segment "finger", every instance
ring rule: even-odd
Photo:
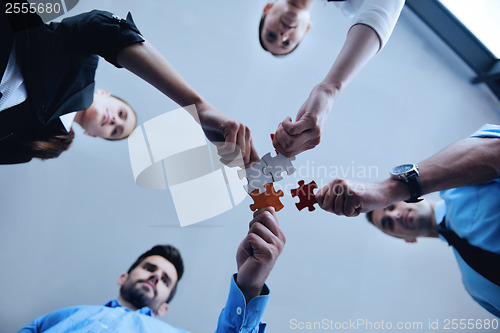
[[[290,118],[284,120],[282,124],[284,130],[290,135],[295,136],[313,128],[313,125],[309,119],[305,118],[302,117],[294,123],[292,123]]]
[[[287,156],[285,157],[290,157],[288,154],[287,150],[284,148],[280,140],[281,137],[280,132],[284,132],[280,125],[276,133],[276,134],[273,139],[273,145],[276,151],[282,155]]]
[[[325,186],[324,186],[318,190],[315,194],[315,198],[319,205],[322,209],[325,209],[326,200],[326,196],[328,192],[329,193],[330,186],[329,184]]]
[[[354,211],[351,216],[357,216],[362,212],[363,206],[363,199],[358,195],[354,196],[353,197],[353,205]]]
[[[279,124],[282,125],[283,125],[284,122],[288,123],[292,123],[293,121],[291,117],[289,116],[288,116]]]
[[[355,210],[353,214],[350,216],[354,217],[359,216],[362,210],[362,207],[358,207],[360,208],[355,208]]]
[[[258,154],[253,144],[253,140],[251,143],[250,161],[249,164],[248,162],[249,166],[259,161],[260,159]]]
[[[246,140],[245,138],[246,144],[246,149],[248,156],[248,160],[246,164],[245,162],[245,167],[248,167],[257,162],[260,160],[257,152],[254,146],[252,137],[250,129],[246,126]]]
[[[251,155],[251,132],[249,128],[245,126],[244,125],[245,129],[244,136],[245,149],[247,160],[247,164],[250,162],[251,158],[250,153]]]
[[[293,138],[297,138],[297,143],[293,145],[294,146],[287,147],[288,155],[290,155],[286,157],[290,157],[295,156],[305,151],[315,148],[320,142],[320,138],[315,136],[314,136],[309,140],[303,143],[298,143],[303,141],[302,136],[306,133],[303,133]]]
[[[284,130],[282,125],[280,125],[276,133],[273,143],[277,151],[281,154],[287,157],[291,157],[301,152],[301,147],[308,139],[302,135],[292,136]]]
[[[344,188],[341,186],[336,186],[335,188],[336,196],[334,206],[334,213],[338,215],[344,215],[343,209],[344,207],[345,198],[344,193]]]
[[[243,250],[247,256],[253,256],[253,249],[249,240],[248,234],[242,241],[240,244],[240,246]]]
[[[268,243],[261,237],[255,233],[250,233],[245,237],[249,240],[248,241],[250,252],[249,256],[256,258],[257,254],[260,254],[265,253],[264,249],[269,248],[269,243]]]
[[[277,244],[278,242],[278,238],[276,234],[272,232],[269,228],[262,223],[258,221],[256,221],[249,230],[249,233],[251,233],[255,234],[265,241],[266,243],[271,244]]]
[[[267,211],[268,212],[272,214],[272,215],[276,217],[275,211],[274,207],[264,207],[266,208],[261,208],[254,212],[253,215],[254,218],[259,215]]]
[[[222,143],[216,143],[217,151],[217,153],[221,156],[226,156],[241,153],[241,149],[240,148],[237,144],[236,142],[230,142],[226,141]]]
[[[245,153],[244,157],[245,165],[248,165],[251,161],[252,144],[251,141],[251,132],[249,128],[245,126],[242,127],[244,127],[243,136],[244,134],[244,139],[243,143],[245,148],[244,149]]]
[[[229,167],[241,167],[242,169],[246,169],[244,161],[241,155],[239,153],[235,159],[233,154],[229,155],[227,155],[227,157],[222,157],[218,160],[222,163],[228,166]]]
[[[237,145],[241,150],[241,153],[244,161],[246,165],[249,161],[249,151],[247,151],[247,146],[245,141],[246,137],[246,126],[240,126],[237,133],[236,141]]]
[[[266,210],[259,214],[250,222],[249,227],[250,229],[256,223],[260,223],[267,228],[284,243],[286,242],[286,238],[284,234],[279,225],[279,223],[273,208],[270,210]]]
[[[312,134],[312,132],[311,131],[310,139],[303,144],[304,149],[303,150],[303,151],[311,149],[315,147],[321,142],[321,138],[320,134]]]
[[[355,212],[355,199],[356,201],[355,194],[353,193],[346,193],[345,196],[345,200],[343,209],[344,215],[350,217],[351,215],[352,217]]]
[[[234,151],[234,146],[236,143],[238,129],[239,127],[237,123],[231,122],[231,123],[227,125],[224,131],[225,144],[221,149],[225,146],[230,151]]]
[[[218,147],[217,152],[220,157],[219,161],[228,166],[231,167],[239,166],[243,168],[244,162],[242,154],[239,147],[233,143],[225,143],[222,147]]]
[[[307,130],[297,135],[285,137],[286,146],[285,146],[288,150],[301,152],[315,147],[319,142],[320,139],[314,130]]]
[[[329,212],[334,213],[334,203],[336,198],[336,194],[332,187],[329,187],[327,193],[326,191],[325,198],[323,204],[323,209]]]
[[[279,233],[279,226],[278,221],[275,215],[270,211],[263,211],[263,212],[256,216],[249,224],[249,228],[250,230],[255,223],[260,223],[264,225],[271,230],[274,234],[278,235]]]
[[[249,235],[253,234],[265,241],[267,243],[278,249],[280,254],[282,250],[286,241],[284,234],[280,230],[276,222],[274,225],[278,228],[274,232],[269,226],[257,221],[252,226],[249,231]]]
[[[324,197],[326,192],[318,190],[314,195],[314,197],[316,201],[320,207],[320,208],[324,209],[323,206]]]

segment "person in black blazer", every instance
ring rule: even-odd
[[[0,50],[0,72],[2,76],[2,85],[11,53],[15,51],[15,64],[20,70],[27,97],[24,101],[5,109],[0,108],[0,164],[29,162],[33,157],[46,158],[56,157],[71,144],[73,134],[63,128],[60,116],[79,110],[75,118],[89,134],[114,139],[126,138],[134,127],[127,126],[113,134],[114,129],[103,131],[99,126],[89,127],[88,117],[94,101],[94,78],[99,56],[119,68],[124,67],[154,86],[181,106],[195,105],[199,122],[209,140],[223,142],[219,151],[223,159],[234,155],[234,150],[240,148],[245,166],[259,159],[248,128],[227,116],[213,107],[193,89],[183,79],[168,62],[141,34],[134,23],[131,14],[124,19],[105,11],[95,10],[64,19],[61,23],[44,24],[36,13],[6,14],[3,10],[0,16],[0,44],[9,46]],[[111,115],[101,114],[93,124],[110,125]],[[0,0],[4,3],[26,3],[19,0]],[[52,146],[60,146],[64,149],[51,152]],[[130,114],[129,121],[135,123],[135,115]],[[8,90],[0,88],[2,94]],[[2,100],[5,96],[0,96],[0,107]],[[115,120],[121,119],[118,113]]]

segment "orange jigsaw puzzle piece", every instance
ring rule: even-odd
[[[269,183],[264,185],[266,191],[262,193],[259,193],[258,189],[251,192],[250,195],[255,203],[250,205],[250,210],[254,211],[261,208],[270,207],[274,207],[276,212],[282,209],[285,206],[280,202],[279,198],[284,196],[282,189],[276,192],[274,189],[273,183]]]

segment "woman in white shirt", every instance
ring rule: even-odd
[[[345,42],[340,52],[326,77],[312,89],[310,95],[299,110],[294,123],[290,117],[285,118],[279,125],[272,139],[274,147],[282,154],[286,156],[294,156],[319,144],[322,132],[328,115],[336,99],[347,84],[387,42],[397,21],[404,4],[404,0],[338,0],[334,3],[341,9],[344,14],[354,17],[353,22],[349,28]],[[308,33],[311,25],[310,10],[315,0],[278,0],[273,3],[268,3],[264,8],[259,27],[259,39],[263,49],[279,57],[289,54],[295,50],[304,36]]]

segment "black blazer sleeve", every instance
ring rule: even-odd
[[[32,158],[31,154],[28,149],[21,144],[20,145],[19,141],[13,136],[0,141],[0,164],[13,164],[29,162]]]
[[[48,28],[54,30],[57,34],[61,34],[65,42],[69,45],[80,50],[80,51],[99,55],[120,69],[121,67],[116,60],[118,54],[123,48],[136,43],[145,42],[134,22],[130,13],[128,13],[127,18],[123,19],[109,12],[97,10],[64,19],[61,23],[51,23]]]

